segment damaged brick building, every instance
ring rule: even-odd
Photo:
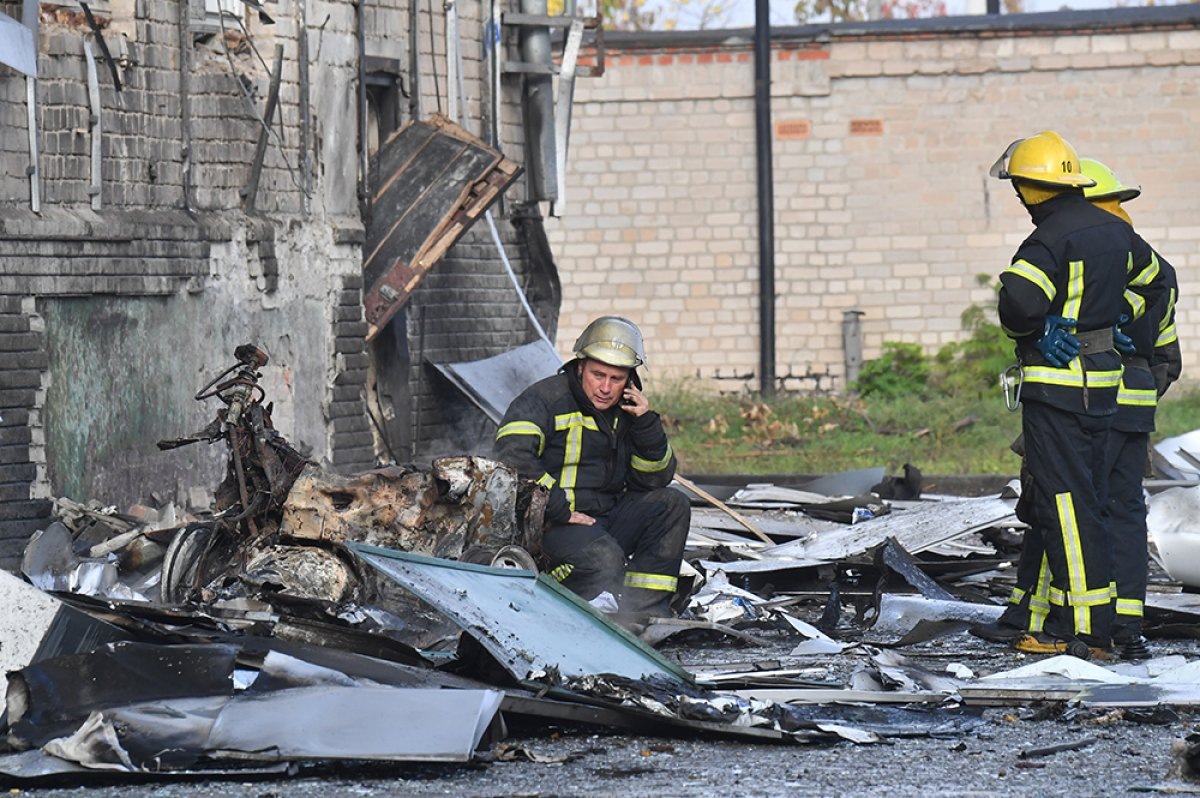
[[[27,537],[49,515],[51,495],[116,503],[178,498],[187,485],[215,485],[223,454],[213,446],[162,454],[153,443],[200,427],[211,412],[192,397],[209,378],[230,364],[235,346],[254,341],[271,355],[262,380],[275,404],[275,425],[314,459],[346,472],[372,467],[381,458],[408,459],[472,446],[487,422],[421,361],[464,360],[497,354],[536,335],[496,252],[499,244],[524,284],[531,241],[543,270],[529,296],[549,327],[556,313],[557,284],[529,189],[517,180],[497,210],[495,237],[484,223],[470,228],[373,342],[365,341],[363,248],[371,218],[371,155],[390,132],[439,112],[459,119],[470,133],[498,141],[497,150],[520,153],[522,77],[501,73],[485,36],[494,9],[479,3],[434,6],[403,0],[272,0],[97,0],[91,3],[5,2],[0,27],[0,113],[5,131],[0,169],[0,562],[11,568]]]

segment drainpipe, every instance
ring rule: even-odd
[[[755,0],[755,111],[758,211],[760,315],[760,392],[763,398],[773,398],[775,387],[775,313],[772,140],[770,98],[770,29],[768,0]]]
[[[526,163],[530,200],[555,201],[558,197],[553,85],[552,74],[547,73],[529,72],[525,74],[522,101],[524,124]],[[551,41],[548,26],[521,25],[518,36],[521,59],[528,64],[549,68],[552,63]],[[547,0],[520,0],[520,12],[528,15],[545,16],[549,13]]]

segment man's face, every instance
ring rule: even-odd
[[[622,398],[624,389],[628,383],[630,368],[612,366],[592,359],[586,359],[579,366],[579,374],[585,395],[598,410],[605,410],[617,404]]]

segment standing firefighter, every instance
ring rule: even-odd
[[[1055,132],[1045,131],[1012,143],[992,167],[991,176],[1010,180],[1036,226],[1000,277],[999,318],[1006,332],[1014,339],[1021,368],[1022,429],[1031,494],[1026,501],[1032,516],[1018,572],[1043,569],[1048,614],[1041,630],[1021,636],[1017,648],[1034,652],[1105,650],[1110,647],[1113,615],[1111,539],[1102,514],[1107,493],[1106,452],[1121,379],[1121,358],[1113,345],[1118,323],[1140,319],[1163,291],[1157,256],[1129,225],[1085,200],[1083,190],[1096,182],[1083,174],[1076,151]],[[1013,608],[1026,612],[1037,591],[1025,590]]]
[[[1107,522],[1111,534],[1113,577],[1116,589],[1112,638],[1124,659],[1145,659],[1150,655],[1141,632],[1148,568],[1146,508],[1143,486],[1150,434],[1154,430],[1157,400],[1181,373],[1181,356],[1174,322],[1177,282],[1173,267],[1160,257],[1159,262],[1165,292],[1140,319],[1120,325],[1126,344],[1122,347],[1123,373],[1107,456],[1108,483]],[[1140,195],[1140,188],[1125,187],[1103,162],[1082,158],[1083,172],[1098,183],[1084,192],[1089,201],[1133,225],[1122,204]]]
[[[496,436],[496,456],[550,489],[542,546],[550,575],[590,602],[607,593],[618,599],[621,612],[668,616],[690,523],[690,510],[686,495],[669,487],[677,464],[658,413],[651,411],[636,370],[645,362],[642,335],[633,322],[618,316],[603,316],[590,323],[575,343],[575,356],[558,373],[527,388],[510,404]]]

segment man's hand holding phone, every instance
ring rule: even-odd
[[[621,409],[636,417],[640,417],[650,410],[649,405],[645,396],[639,389],[632,385],[628,385],[624,388],[620,405]]]

